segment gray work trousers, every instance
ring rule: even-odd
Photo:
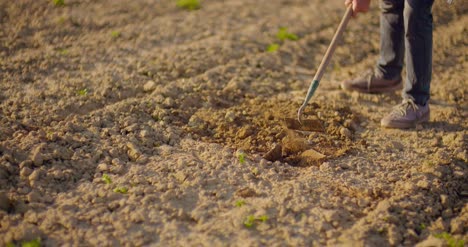
[[[381,31],[380,56],[377,65],[377,70],[381,72],[386,79],[391,79],[395,78],[401,74],[404,62],[406,63],[406,69],[407,75],[403,92],[403,98],[412,98],[417,105],[425,105],[429,99],[430,95],[430,86],[432,71],[432,55],[433,29],[432,6],[435,0],[381,0]]]

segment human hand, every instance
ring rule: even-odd
[[[353,16],[355,16],[359,13],[361,12],[364,13],[368,11],[369,9],[370,4],[370,0],[345,0],[345,4],[346,6],[350,6],[351,5],[353,12]]]

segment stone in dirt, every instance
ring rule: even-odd
[[[149,92],[153,91],[156,87],[156,83],[154,81],[150,80],[149,81],[145,83],[143,88],[145,92]]]
[[[253,134],[253,130],[251,126],[249,125],[242,127],[237,133],[237,137],[241,139],[244,139]]]
[[[301,159],[301,163],[305,164],[309,164],[315,162],[320,161],[326,158],[326,155],[323,154],[313,149],[309,149],[301,153],[300,157]]]
[[[43,164],[44,160],[43,153],[42,155],[43,150],[46,145],[47,144],[42,143],[34,148],[31,154],[31,160],[32,160],[34,165],[36,166],[40,166]]]
[[[249,197],[253,197],[257,196],[257,193],[252,189],[248,187],[247,187],[237,190],[235,194],[238,196],[245,198]]]
[[[271,150],[264,155],[264,159],[268,160],[273,162],[281,159],[282,157],[282,145],[280,144],[276,144]]]

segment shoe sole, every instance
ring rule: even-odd
[[[415,122],[410,124],[408,123],[398,122],[382,123],[381,121],[381,126],[385,128],[404,129],[406,129],[415,128],[417,124],[422,124],[420,123],[428,122],[430,118],[430,112],[428,112]]]
[[[354,91],[362,93],[375,94],[388,93],[393,92],[397,90],[399,90],[403,88],[403,83],[399,82],[401,83],[395,85],[391,87],[381,88],[375,88],[370,90],[359,88],[350,87],[343,83],[341,83],[341,88],[346,91],[350,91],[350,92]]]

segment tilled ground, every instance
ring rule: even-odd
[[[446,244],[467,242],[468,208],[467,79],[468,3],[458,0],[450,7],[440,0],[435,5],[434,66],[430,122],[409,131],[380,129],[378,120],[401,99],[398,94],[370,95],[342,92],[338,81],[358,74],[374,64],[378,50],[378,4],[374,3],[372,11],[352,21],[319,89],[306,111],[306,126],[300,126],[293,120],[315,70],[344,11],[342,1],[281,0],[203,0],[201,9],[189,11],[178,8],[173,1],[65,1],[65,6],[57,7],[47,1],[4,1],[0,0],[0,245],[18,244],[37,239],[45,246],[139,246],[143,245],[180,246],[348,245],[357,246],[442,246]],[[279,41],[275,35],[281,26],[298,36],[298,40]],[[277,52],[265,51],[270,43],[281,44]]]

